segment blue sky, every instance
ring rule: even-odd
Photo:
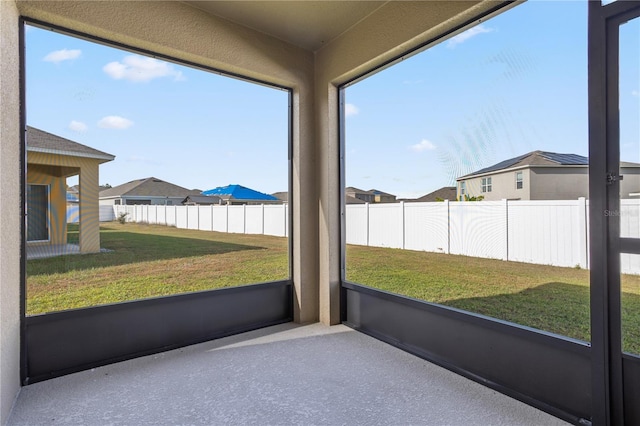
[[[587,112],[587,2],[575,1],[554,2],[534,1],[516,7],[457,36],[346,88],[346,185],[386,191],[402,197],[418,197],[446,185],[454,185],[456,177],[535,149],[588,155]],[[102,165],[100,182],[115,185],[151,175],[190,188],[206,189],[237,183],[268,193],[287,190],[287,96],[286,92],[148,58],[32,27],[27,33],[27,114],[28,124],[116,155],[116,161]],[[636,21],[623,27],[621,102],[622,124],[622,158],[628,161],[640,161],[638,119],[640,115],[638,77],[639,26]]]
[[[106,152],[115,155],[116,159],[100,166],[100,183],[115,186],[132,180],[153,176],[188,188],[205,190],[230,184],[239,184],[269,193],[287,190],[288,92],[150,58],[33,27],[26,33],[27,121],[30,125]]]

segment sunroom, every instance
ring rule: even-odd
[[[219,375],[229,389],[251,385],[252,371],[245,368],[255,362],[267,366],[274,356],[287,356],[287,349],[304,355],[289,360],[292,376],[323,383],[349,369],[334,359],[352,360],[361,348],[382,351],[396,347],[412,355],[405,360],[419,371],[432,363],[538,409],[526,419],[545,422],[536,412],[575,424],[640,424],[640,357],[627,338],[638,333],[634,318],[639,315],[629,280],[640,253],[640,214],[632,202],[620,199],[621,161],[638,162],[638,139],[625,129],[637,128],[637,25],[640,5],[635,2],[576,2],[581,7],[583,44],[566,47],[566,57],[578,51],[585,52],[580,100],[584,154],[589,154],[589,200],[571,200],[569,222],[582,237],[576,238],[580,260],[569,265],[588,282],[582,289],[582,328],[587,331],[579,336],[372,284],[353,272],[360,245],[376,245],[373,230],[394,214],[402,218],[397,239],[381,235],[377,250],[436,251],[440,259],[425,274],[441,268],[454,281],[470,278],[477,258],[490,258],[493,263],[482,274],[487,285],[511,280],[492,271],[516,263],[535,264],[532,274],[555,291],[549,300],[562,299],[568,286],[544,267],[553,266],[553,262],[526,258],[534,242],[515,254],[513,239],[521,234],[528,241],[553,215],[536,213],[541,205],[510,200],[411,205],[408,201],[395,206],[345,205],[345,187],[362,183],[350,181],[357,159],[364,152],[353,144],[359,137],[349,100],[371,79],[423,54],[448,48],[450,58],[462,57],[456,47],[473,36],[500,32],[489,27],[492,19],[507,18],[528,6],[522,2],[467,1],[274,2],[168,1],[168,2],[0,1],[0,324],[1,424],[41,421],[46,417],[30,417],[25,404],[31,386],[41,386],[42,395],[68,392],[56,379],[119,367],[119,377],[126,378],[128,369],[147,368],[144,362],[156,360],[156,374],[162,374],[163,357],[174,357],[176,352],[165,352],[201,343],[204,354],[232,345],[258,346],[271,340],[315,342],[314,336],[330,336],[318,346],[291,345],[262,354],[252,351],[239,367],[246,375]],[[287,147],[288,215],[285,278],[225,289],[192,292],[30,315],[27,312],[25,133],[30,116],[26,105],[25,34],[27,25],[114,47],[161,60],[272,87],[287,93]],[[415,157],[445,144],[448,150],[439,159],[493,160],[518,155],[490,144],[503,130],[498,127],[520,113],[524,115],[549,109],[571,95],[564,92],[546,92],[546,103],[530,102],[520,110],[481,97],[526,70],[536,76],[542,66],[516,50],[474,59],[484,67],[511,67],[479,92],[477,81],[466,87],[470,100],[503,118],[488,120],[481,127],[463,121],[436,144],[425,138],[405,147]],[[250,417],[235,416],[244,405],[279,407],[289,413],[300,403],[300,417],[280,417],[284,423],[369,423],[366,417],[339,414],[349,409],[317,394],[313,404],[283,394],[276,374],[261,371],[268,385],[255,393],[230,393],[229,416],[198,417],[198,405],[205,413],[208,399],[194,398],[193,416],[169,419],[167,422],[212,423],[259,423],[262,415],[259,409]],[[388,385],[390,379],[416,386],[411,372],[392,364],[403,363],[405,352],[388,357],[392,365],[363,353],[361,361],[377,368]],[[436,88],[453,93],[458,76],[474,74],[463,64],[443,76],[429,76],[434,97]],[[414,415],[368,419],[382,424],[463,422],[459,417],[429,419],[417,410]],[[442,122],[466,106],[459,102],[438,104],[428,112]],[[107,417],[68,417],[67,422],[136,422],[119,416],[117,405]],[[512,401],[488,398],[487,423]],[[389,251],[375,258],[363,254],[369,271],[382,271]],[[509,294],[464,298],[489,300],[517,310]],[[533,100],[551,82],[533,79],[538,84],[519,98]],[[181,376],[186,382],[175,382],[175,396],[189,392],[188,367]],[[430,241],[441,238],[432,248],[417,248],[415,239],[421,232]],[[527,129],[507,128],[512,140],[528,138]],[[400,278],[399,287],[404,289],[403,274],[419,261],[407,261],[394,279]],[[376,392],[376,380],[354,385],[363,392]],[[553,2],[547,16],[562,30],[564,15],[554,16]],[[352,231],[366,220],[366,244]],[[395,161],[383,149],[376,152],[386,168]],[[399,128],[378,117],[380,133]],[[559,231],[570,225],[558,225],[553,234],[564,245],[571,245]],[[422,399],[438,393],[437,386],[419,390]],[[400,92],[391,107],[401,110],[407,104]],[[338,333],[375,339],[340,341]],[[373,400],[393,400],[388,387]],[[558,65],[557,76],[573,78],[572,72]],[[488,225],[489,218],[499,218],[501,232]],[[169,404],[173,397],[169,386],[161,399]],[[324,374],[294,376],[307,368]],[[445,229],[435,215],[446,211]],[[462,267],[448,263],[452,256],[462,259]],[[458,237],[460,229],[471,229],[467,239]],[[567,21],[566,34],[579,30]],[[452,178],[465,174],[452,166]],[[210,369],[232,368],[218,363]],[[238,244],[234,257],[246,246]]]

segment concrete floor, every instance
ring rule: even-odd
[[[325,327],[319,324],[303,326],[284,324],[155,355],[115,364],[23,387],[7,425],[217,425],[221,424],[248,425],[502,425],[561,425],[565,423],[556,418],[363,334],[344,326]]]
[[[43,245],[37,246],[27,244],[26,250],[27,260],[38,259],[53,257],[64,255],[80,254],[80,248],[78,244]],[[100,250],[102,253],[112,251],[107,249],[101,248]]]

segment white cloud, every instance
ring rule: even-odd
[[[359,113],[359,109],[354,105],[349,103],[346,103],[345,106],[345,116],[347,117],[356,115]]]
[[[88,130],[88,126],[84,123],[79,121],[72,120],[68,127],[72,131],[80,133],[84,132]]]
[[[434,150],[438,147],[430,141],[426,139],[423,139],[420,143],[413,145],[410,146],[409,149],[415,152],[420,152],[430,150]]]
[[[103,67],[103,71],[111,77],[117,80],[123,79],[134,82],[147,82],[156,78],[169,77],[173,77],[175,81],[186,80],[181,71],[176,70],[172,65],[166,62],[137,55],[130,55],[123,58],[122,62],[115,61],[109,63]]]
[[[126,129],[130,127],[134,124],[131,120],[118,116],[107,116],[98,121],[98,126],[102,128],[113,129]]]
[[[471,28],[455,36],[448,41],[447,47],[452,48],[459,44],[460,44],[480,34],[493,32],[495,30],[492,28],[488,28],[481,24]]]
[[[44,57],[42,61],[57,63],[67,60],[72,60],[78,58],[81,54],[81,50],[76,49],[72,50],[63,49],[61,50],[51,52]]]

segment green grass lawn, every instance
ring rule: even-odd
[[[186,230],[163,226],[132,224],[122,225],[115,222],[101,226],[101,246],[113,251],[106,253],[61,256],[27,261],[27,314],[34,314],[188,292],[284,279],[288,278],[288,244],[285,238]],[[69,228],[69,241],[77,240],[77,228]]]
[[[114,251],[108,253],[64,256],[27,262],[27,313],[32,314],[187,292],[283,279],[288,277],[287,239],[275,237],[186,230],[162,226],[135,224],[119,224],[114,222],[101,226],[101,246]],[[454,307],[583,340],[589,341],[589,272],[585,270],[431,253],[373,247],[347,246],[347,280],[418,299]],[[624,275],[623,280],[623,324],[624,350],[640,354],[640,276]],[[69,227],[69,241],[77,240],[77,228]]]

